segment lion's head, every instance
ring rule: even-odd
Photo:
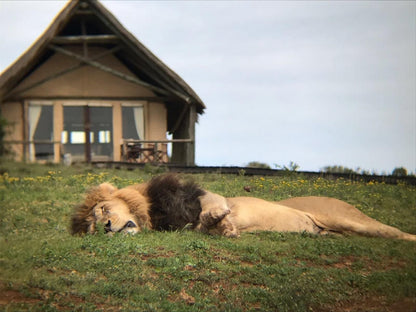
[[[83,203],[75,208],[75,212],[72,218],[72,234],[93,233],[101,226],[106,233],[115,233],[117,232],[135,234],[145,228],[151,228],[149,213],[149,204],[147,198],[134,187],[119,189],[108,183],[104,183],[89,190]]]
[[[135,234],[145,228],[159,230],[174,230],[183,228],[189,225],[193,228],[198,224],[201,207],[199,197],[206,193],[193,181],[186,180],[175,174],[166,174],[152,178],[148,183],[135,185],[119,189],[108,183],[104,183],[89,190],[83,203],[77,206],[72,217],[72,234],[93,233],[101,227],[108,233],[122,232]]]

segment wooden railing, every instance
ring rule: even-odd
[[[191,139],[182,139],[160,140],[142,140],[124,139],[121,150],[122,156],[121,154],[122,161],[130,162],[145,163],[168,163],[169,159],[167,151],[168,144],[177,143],[191,143],[194,141]]]
[[[142,140],[124,139],[121,146],[121,160],[125,162],[140,163],[169,163],[168,148],[168,144],[178,143],[189,144],[195,141],[191,139],[152,140]],[[22,156],[24,161],[34,161],[35,159],[29,159],[29,146],[32,144],[49,144],[54,146],[54,153],[50,155],[53,157],[54,162],[60,162],[63,155],[63,147],[61,141],[37,140],[30,141],[10,140],[4,142],[6,145],[23,145]],[[31,156],[36,158],[36,155]]]

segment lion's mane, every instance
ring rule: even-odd
[[[190,224],[192,228],[197,225],[201,211],[201,206],[198,198],[206,193],[195,182],[185,180],[174,174],[168,174],[155,177],[148,183],[146,192],[150,202],[150,216],[153,229],[158,230],[172,230],[181,229]]]

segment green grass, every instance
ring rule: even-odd
[[[152,176],[152,169],[130,171],[99,169],[83,166],[72,167],[29,165],[2,162],[0,169],[0,310],[11,311],[29,310],[34,311],[313,311],[393,311],[400,302],[411,308],[416,302],[416,243],[410,242],[352,236],[317,236],[305,234],[261,232],[243,234],[238,240],[187,231],[167,232],[163,233],[150,231],[134,236],[115,235],[110,238],[101,233],[82,237],[72,237],[68,230],[72,207],[82,199],[82,195],[88,187],[107,181],[121,187],[145,181]],[[298,175],[283,177],[254,177],[208,174],[191,176],[205,188],[226,196],[251,195],[269,200],[279,200],[293,196],[312,195],[332,196],[350,202],[370,216],[408,232],[416,233],[416,188],[408,185],[388,185],[377,183],[361,183],[342,180],[307,179]],[[249,195],[244,190],[244,186],[250,186],[252,191]]]

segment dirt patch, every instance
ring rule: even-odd
[[[0,306],[3,305],[7,305],[13,303],[27,303],[31,304],[40,302],[40,300],[39,299],[29,298],[25,296],[18,291],[14,290],[5,290],[1,285],[0,287]]]
[[[132,255],[129,256],[132,258],[138,258],[143,261],[146,261],[150,259],[163,258],[171,258],[176,256],[176,253],[172,251],[167,251],[164,253],[140,253]],[[163,250],[163,248],[159,247],[158,250]]]
[[[313,309],[313,311],[322,312],[416,312],[416,298],[404,298],[394,302],[389,302],[383,297],[367,297],[359,300],[353,299],[346,302],[341,302],[333,306]]]
[[[36,294],[41,298],[40,299],[28,297],[22,293],[14,289],[9,289],[4,283],[0,282],[0,309],[1,311],[3,306],[19,304],[36,305],[49,300],[53,297],[53,301],[49,305],[60,311],[73,311],[73,305],[77,306],[81,306],[86,303],[85,299],[71,294],[54,294],[53,292],[46,290],[33,288],[29,289],[29,294]],[[96,311],[106,311],[110,312],[123,310],[122,308],[117,306],[113,306],[109,298],[106,299],[98,297],[92,299],[93,302],[101,302],[96,304]]]
[[[188,305],[194,305],[196,302],[195,298],[193,296],[189,295],[185,289],[186,288],[182,288],[182,290],[177,294],[172,294],[167,297],[168,300],[173,303],[175,302],[182,301],[186,303]]]
[[[319,259],[324,260],[318,262],[307,259],[296,259],[296,263],[295,266],[321,267],[330,267],[338,269],[344,269],[350,271],[357,270],[357,267],[360,267],[359,271],[366,273],[376,271],[387,271],[395,269],[400,269],[405,268],[408,264],[404,261],[398,261],[393,258],[384,258],[377,261],[372,260],[368,257],[362,256],[363,257],[355,256],[346,256],[335,258],[325,255],[321,255]]]

